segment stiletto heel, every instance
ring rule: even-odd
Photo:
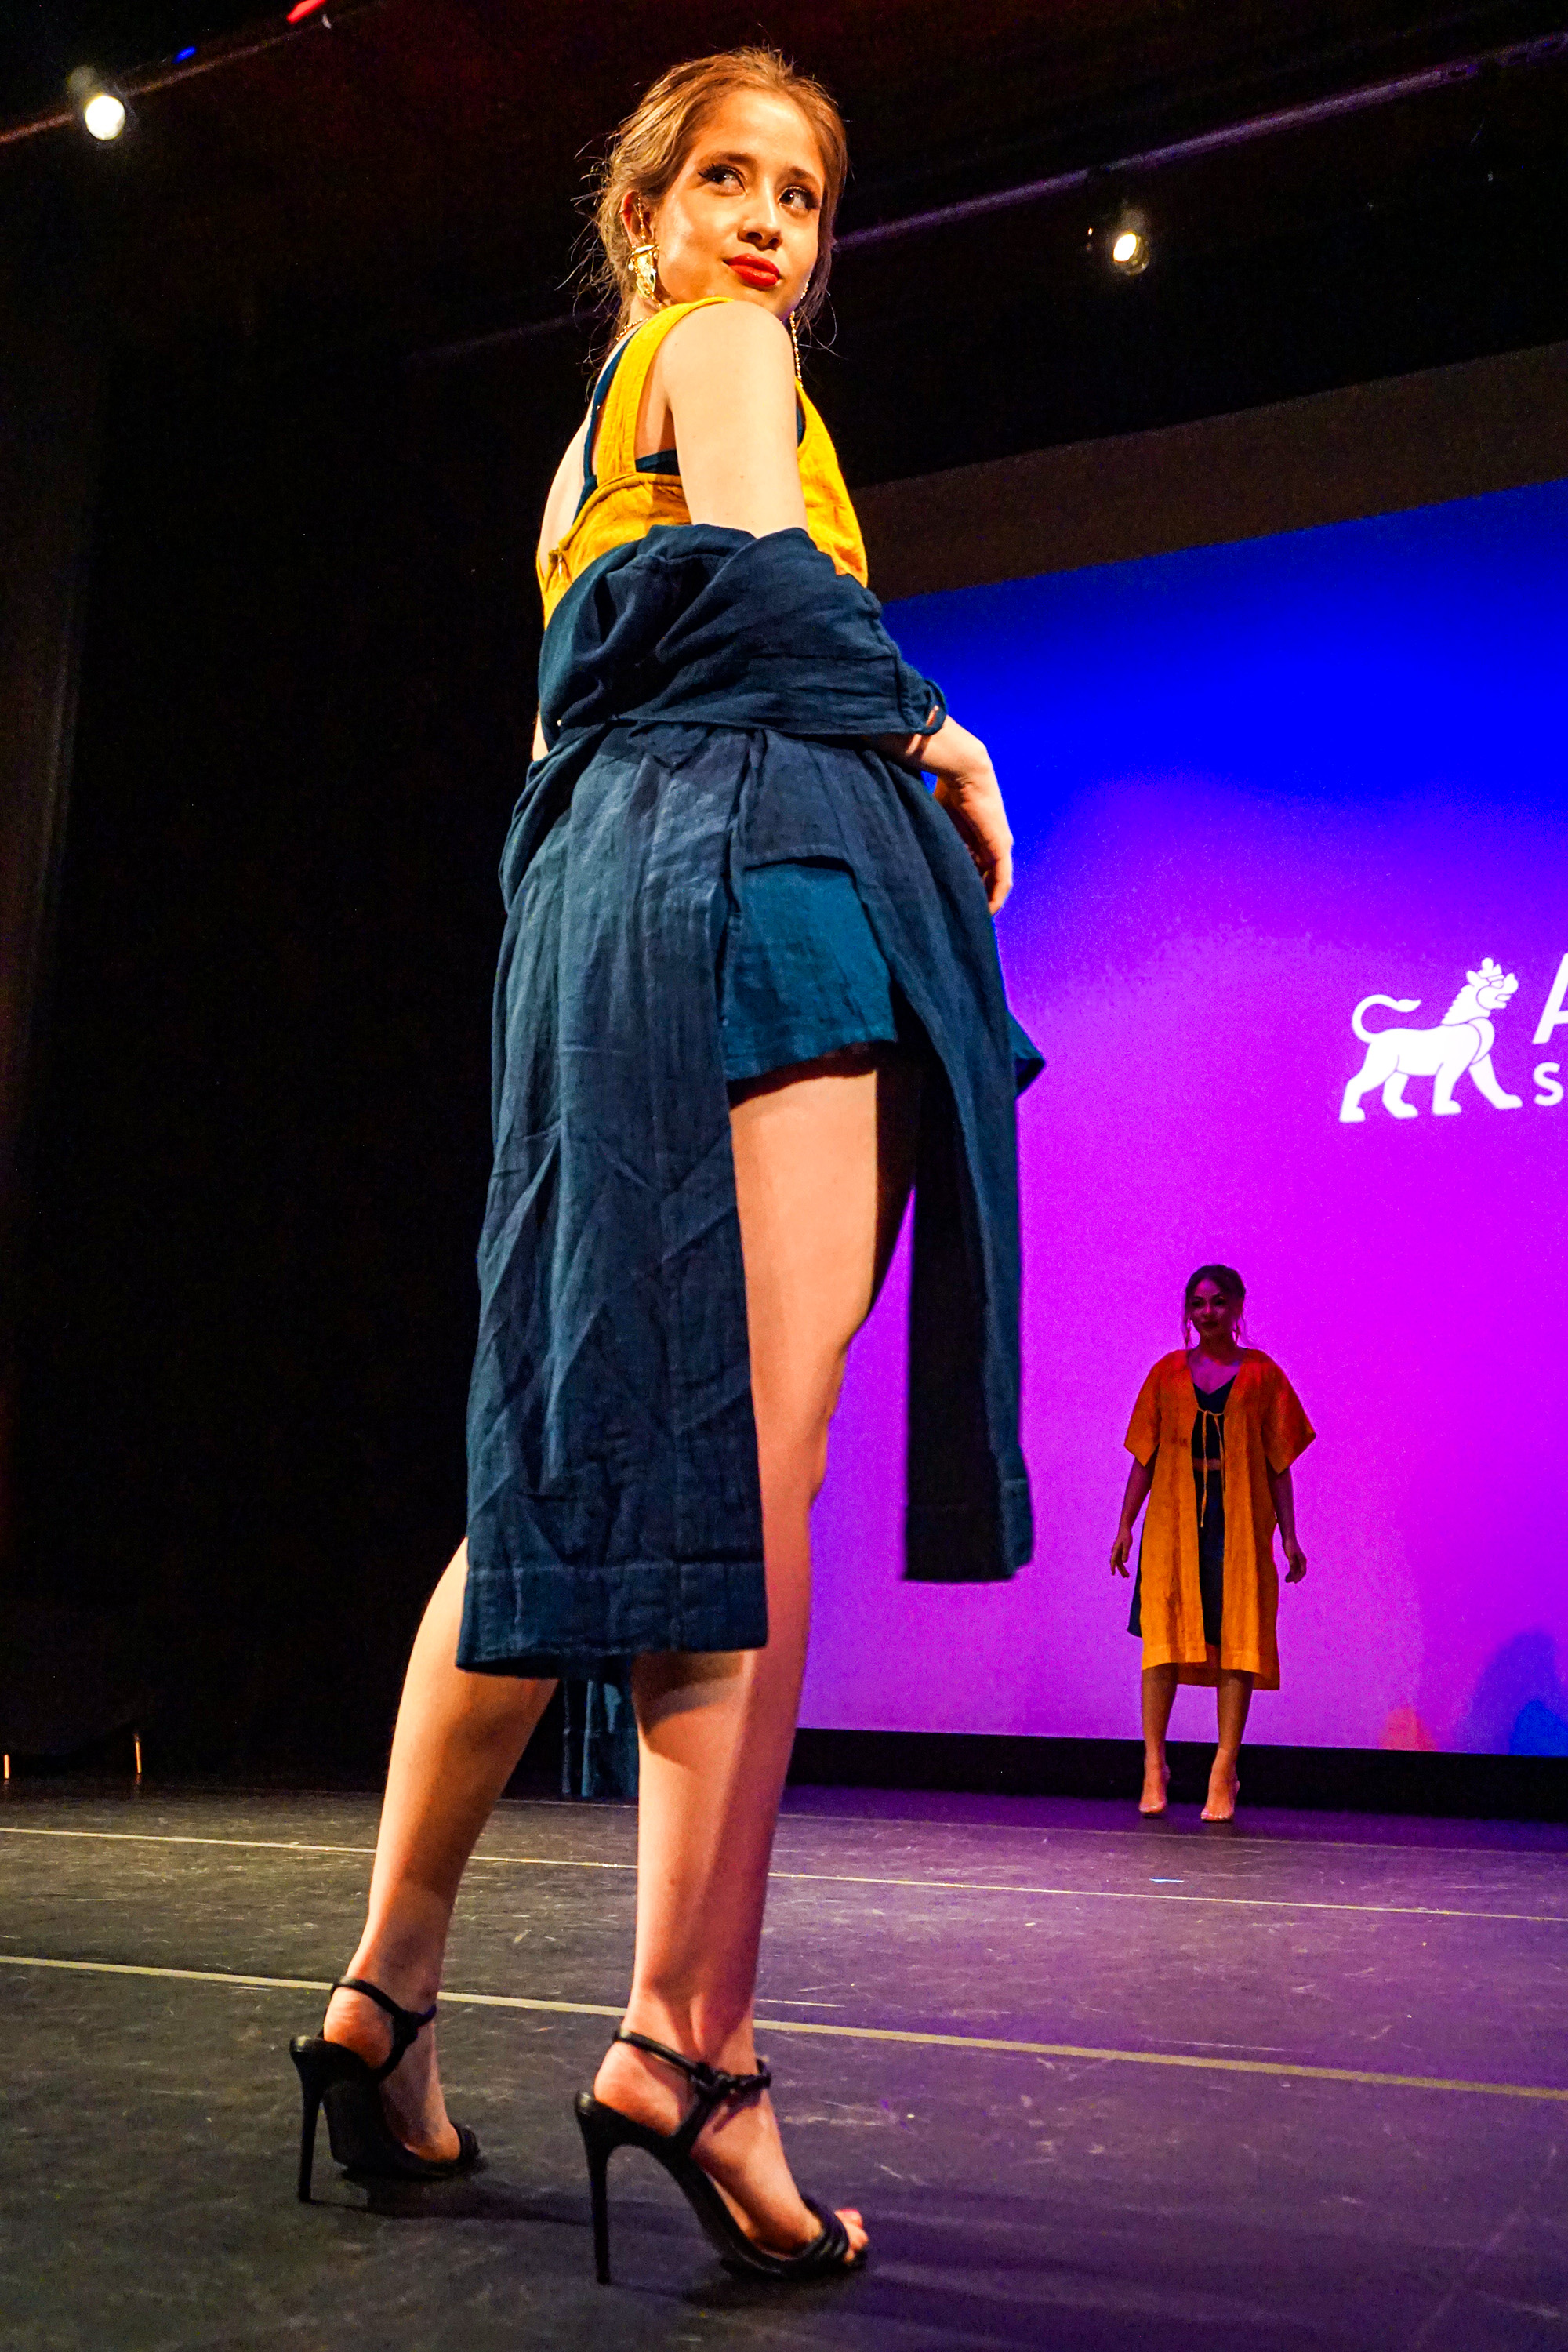
[[[775,2253],[746,2235],[710,2178],[695,2160],[694,2146],[717,2107],[730,2101],[758,2096],[771,2085],[771,2071],[764,2063],[752,2074],[732,2076],[640,2034],[621,2028],[613,2040],[638,2048],[679,2070],[695,2095],[692,2109],[676,2131],[666,2135],[638,2122],[585,2092],[576,2095],[575,2109],[589,2171],[597,2279],[609,2284],[607,2168],[610,2156],[620,2147],[638,2147],[654,2158],[682,2191],[725,2267],[737,2274],[800,2283],[841,2274],[863,2266],[864,2249],[850,2255],[848,2233],[841,2219],[807,2196],[802,2200],[822,2225],[816,2237],[792,2254]]]
[[[601,2118],[606,2110],[585,2114],[580,2099],[578,2105],[578,2121],[583,2135],[589,2172],[596,2276],[599,2284],[611,2284],[609,2247],[607,2185],[607,2163],[615,2139],[602,2129]]]
[[[447,2159],[425,2158],[405,2147],[389,2128],[379,2089],[437,2013],[434,2006],[422,2013],[406,2011],[367,1979],[337,1979],[331,1990],[345,1989],[359,1993],[380,2008],[392,2021],[392,2048],[384,2064],[374,2068],[356,2052],[319,2033],[291,2039],[289,2051],[300,2078],[303,2105],[298,2190],[300,2201],[310,2201],[318,2115],[325,2106],[332,2157],[353,2175],[422,2180],[443,2179],[471,2168],[480,2155],[476,2136],[458,2124],[458,2154]]]
[[[305,2069],[297,2056],[295,2062],[300,2072],[303,2095],[303,2113],[297,2189],[299,2201],[310,2202],[315,2140],[321,2101],[321,2089],[315,2082],[307,2079]]]

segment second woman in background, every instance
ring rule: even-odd
[[[1159,1360],[1142,1384],[1125,1443],[1134,1456],[1110,1561],[1114,1573],[1126,1577],[1137,1513],[1150,1495],[1129,1629],[1142,1637],[1144,1773],[1141,1811],[1163,1813],[1167,1801],[1166,1734],[1178,1683],[1216,1686],[1218,1739],[1203,1819],[1230,1820],[1239,1789],[1237,1760],[1253,1689],[1279,1686],[1275,1622],[1279,1590],[1271,1538],[1278,1523],[1292,1583],[1304,1577],[1307,1563],[1297,1537],[1290,1466],[1315,1434],[1289,1381],[1270,1358],[1238,1339],[1246,1287],[1234,1267],[1211,1263],[1193,1273],[1183,1294],[1185,1347]]]

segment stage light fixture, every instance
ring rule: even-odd
[[[126,110],[122,100],[111,91],[100,91],[93,96],[83,109],[83,123],[92,137],[105,142],[118,139],[125,127]]]
[[[76,68],[67,82],[68,93],[79,112],[85,130],[99,143],[110,143],[120,138],[127,126],[128,111],[123,99],[89,67]]]
[[[1140,208],[1125,205],[1108,230],[1108,250],[1111,266],[1121,275],[1130,277],[1140,275],[1148,268],[1152,257],[1152,246],[1147,217]]]
[[[1131,278],[1143,274],[1152,258],[1152,240],[1148,215],[1142,208],[1125,201],[1100,210],[1089,227],[1087,243],[1089,255],[1118,277]]]

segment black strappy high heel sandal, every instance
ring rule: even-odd
[[[421,2013],[405,2010],[367,1979],[337,1979],[331,1990],[347,1989],[371,2000],[391,2019],[393,2039],[389,2056],[374,2068],[356,2052],[321,2035],[293,2037],[289,2047],[304,2095],[298,2191],[300,2201],[310,2201],[318,2115],[325,2105],[332,2158],[347,2170],[356,2175],[426,2181],[447,2179],[472,2168],[480,2154],[476,2136],[466,2126],[456,2124],[460,2147],[454,2158],[423,2158],[400,2142],[386,2121],[379,2089],[437,2013],[436,2006]]]
[[[575,2111],[584,2141],[590,2179],[597,2279],[610,2284],[606,2168],[611,2155],[620,2146],[640,2148],[655,2158],[683,2192],[725,2267],[738,2275],[800,2283],[846,2273],[863,2265],[864,2249],[849,2257],[849,2238],[842,2220],[807,2196],[803,2200],[823,2226],[817,2236],[793,2254],[779,2254],[755,2242],[741,2229],[715,2184],[697,2162],[692,2152],[697,2139],[717,2108],[725,2102],[761,2095],[771,2084],[771,2071],[764,2063],[752,2074],[734,2075],[721,2072],[624,2027],[613,2037],[655,2056],[679,2071],[695,2093],[693,2109],[673,2134],[659,2133],[584,2092],[576,2095]]]

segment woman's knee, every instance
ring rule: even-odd
[[[827,1465],[831,1406],[757,1415],[758,1454],[764,1518],[779,1517],[792,1511],[809,1511],[824,1482]]]

